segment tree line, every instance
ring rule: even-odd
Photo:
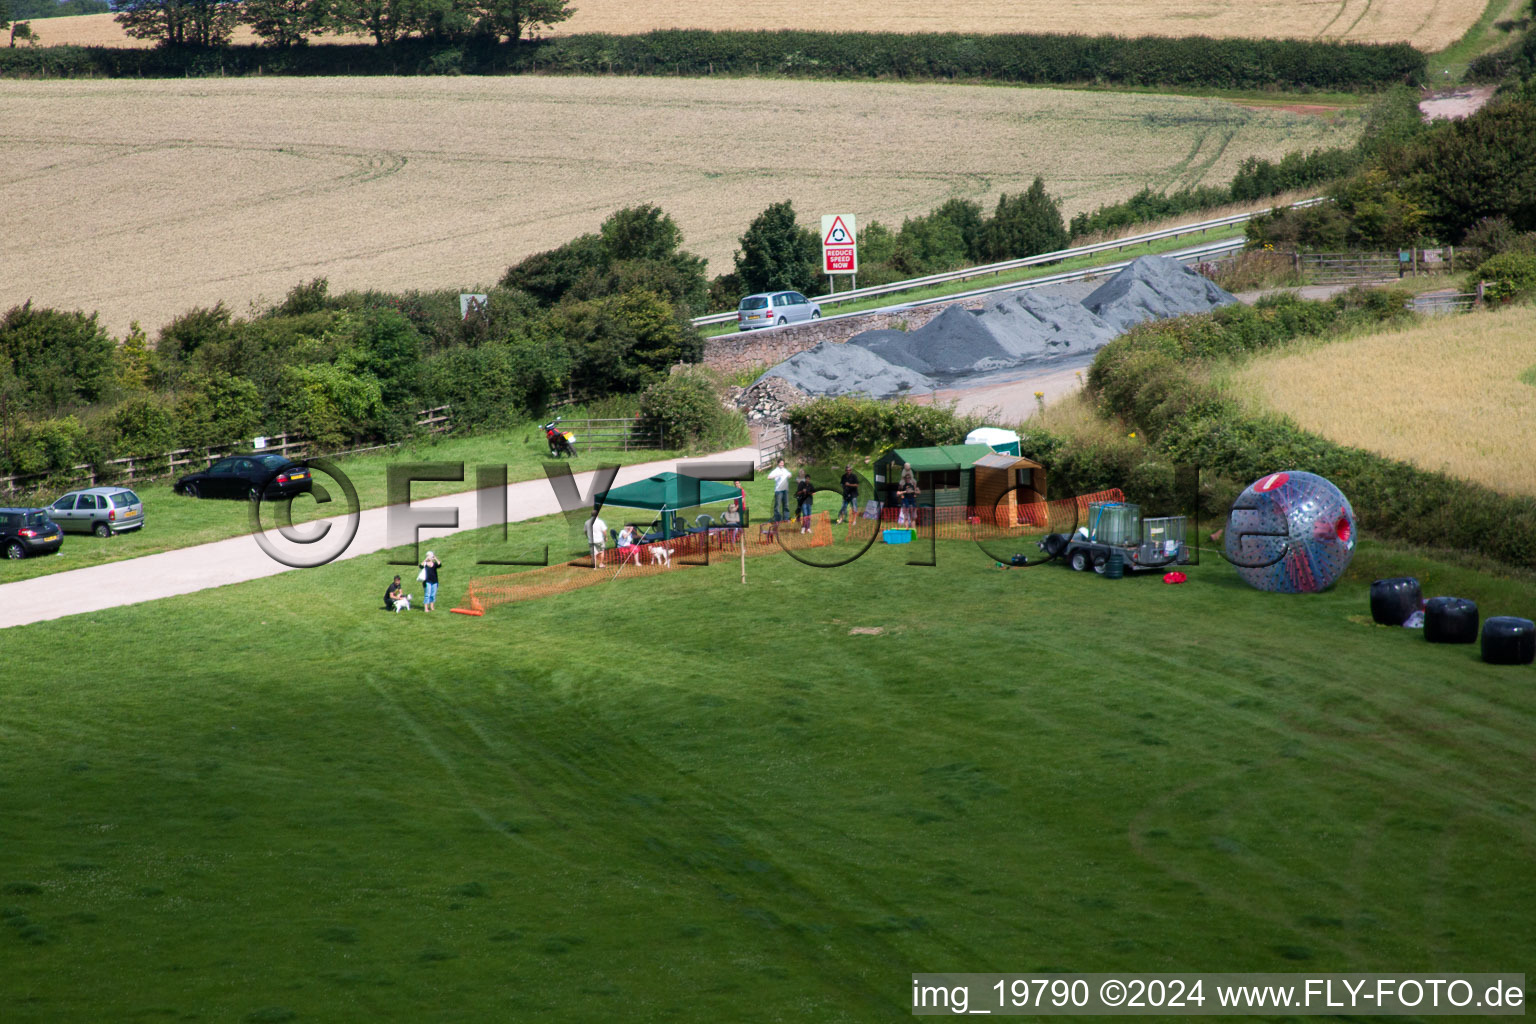
[[[114,8],[130,34],[166,44],[150,51],[105,47],[46,47],[0,55],[0,74],[124,76],[174,76],[206,74],[408,74],[553,72],[575,74],[772,76],[848,80],[947,80],[1050,84],[1078,83],[1236,89],[1355,90],[1423,82],[1428,57],[1408,44],[1371,44],[1293,40],[1001,34],[666,30],[634,35],[594,33],[531,40],[528,36],[563,22],[573,9],[563,0],[170,0],[117,0]],[[243,20],[266,45],[228,46],[230,30]],[[304,45],[318,35],[361,33],[375,42]],[[202,51],[217,48],[215,61]]]

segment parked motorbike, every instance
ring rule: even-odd
[[[576,457],[575,437],[573,433],[559,429],[560,418],[558,416],[555,420],[540,426],[545,432],[551,458],[558,458],[562,456]]]

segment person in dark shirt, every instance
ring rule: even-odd
[[[814,488],[808,477],[808,472],[803,468],[800,473],[796,491],[796,497],[802,533],[809,532],[814,492]]]
[[[387,588],[384,597],[384,604],[385,610],[393,611],[397,600],[403,595],[402,578],[397,574]]]
[[[432,612],[434,608],[439,585],[438,570],[443,563],[430,550],[421,565],[424,576],[425,592],[423,602],[425,612]]]
[[[841,480],[843,502],[835,522],[842,523],[846,519],[850,524],[857,515],[857,504],[859,489],[859,479],[852,464],[847,464]]]

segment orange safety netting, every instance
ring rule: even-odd
[[[471,580],[461,607],[450,609],[461,614],[481,615],[497,605],[540,598],[614,580],[650,576],[705,565],[734,564],[743,556],[752,557],[778,552],[782,548],[795,549],[830,546],[834,540],[828,512],[814,513],[803,526],[799,519],[752,525],[744,528],[718,527],[661,541],[604,550],[600,565],[595,566],[591,555],[557,565]]]
[[[692,566],[734,564],[744,553],[749,558],[790,549],[829,547],[835,540],[828,512],[816,512],[804,530],[799,519],[757,524],[745,528],[719,527],[662,541],[605,550],[600,567],[588,556],[557,565],[474,579],[469,584],[462,606],[451,609],[456,613],[479,616],[497,605],[540,598],[616,580],[652,576]],[[844,542],[866,543],[874,532],[914,525],[918,539],[1026,542],[1052,532],[1067,534],[1086,521],[1089,503],[1125,500],[1119,488],[1080,496],[1020,505],[1009,511],[1018,524],[1012,525],[993,508],[963,506],[915,509],[916,524],[903,523],[899,507],[881,507],[876,518],[859,515],[847,524]]]

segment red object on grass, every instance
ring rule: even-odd
[[[1170,584],[1180,584],[1186,582],[1187,578],[1185,573],[1178,571],[1173,571],[1164,575],[1163,582]]]

